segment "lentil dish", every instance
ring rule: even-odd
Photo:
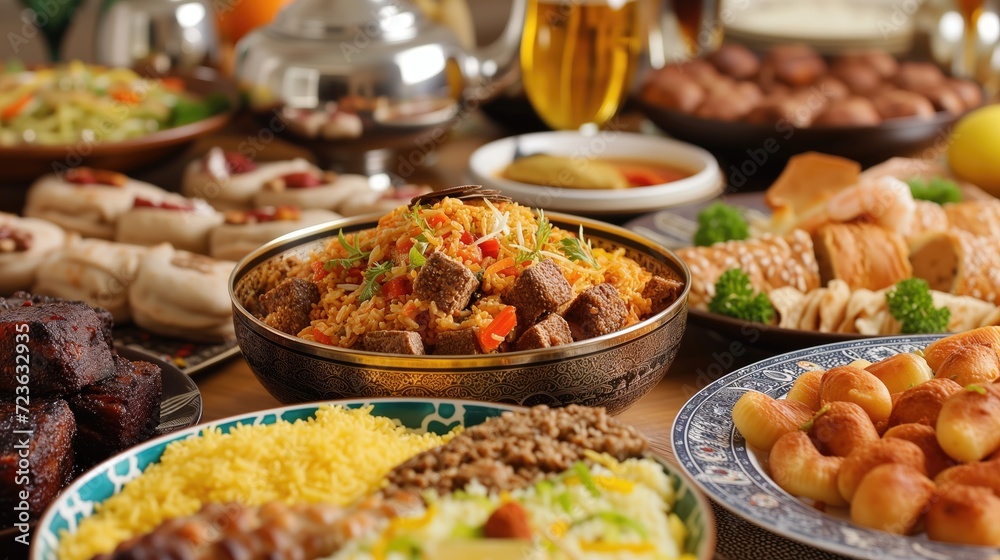
[[[289,271],[288,278],[259,298],[259,305],[248,305],[267,325],[308,340],[339,347],[398,354],[475,354],[549,347],[611,333],[634,324],[670,306],[683,290],[682,282],[650,274],[620,248],[612,250],[594,246],[583,229],[572,233],[553,226],[544,214],[471,186],[434,194],[439,198],[421,197],[381,218],[374,229],[340,234]]]

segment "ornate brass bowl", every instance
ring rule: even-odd
[[[377,219],[371,216],[340,220],[288,234],[258,249],[237,266],[230,280],[236,335],[240,348],[260,383],[283,404],[333,399],[380,397],[430,397],[477,400],[529,406],[539,404],[562,406],[575,403],[603,407],[616,414],[627,409],[656,385],[673,362],[685,328],[690,272],[675,254],[645,238],[619,227],[575,216],[546,213],[553,225],[575,232],[582,224],[595,245],[607,248],[625,247],[626,254],[654,273],[684,279],[686,287],[681,297],[671,307],[633,326],[611,334],[552,348],[476,356],[410,356],[382,354],[327,346],[282,333],[261,322],[245,307],[279,278],[290,260],[307,259],[310,251],[319,249],[342,229],[347,232],[375,227]]]

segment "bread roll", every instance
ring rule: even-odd
[[[40,218],[54,223],[69,232],[74,232],[86,236],[113,240],[119,218],[132,208],[137,197],[157,199],[166,195],[166,191],[150,184],[134,180],[117,173],[85,168],[76,168],[59,176],[52,174],[41,177],[29,188],[24,212],[25,216]],[[85,182],[81,181],[105,181],[101,182]]]
[[[834,279],[844,280],[852,289],[863,289],[877,290],[891,286],[902,280],[910,277],[912,272],[906,243],[900,235],[876,226],[861,223],[845,224],[830,223],[820,228],[813,239],[821,279],[824,283]]]
[[[220,341],[235,337],[231,314],[231,305],[228,292],[228,278],[235,266],[234,262],[214,260],[208,257],[177,250],[168,244],[161,244],[149,249],[141,260],[136,277],[129,288],[129,301],[135,323],[141,327],[157,334],[198,341]]]
[[[161,198],[152,200],[138,199],[136,205],[120,217],[115,236],[116,241],[146,246],[168,243],[179,249],[204,254],[208,254],[208,241],[211,230],[223,223],[224,217],[202,199],[188,199],[172,193],[168,193]]]
[[[339,208],[353,198],[377,195],[370,187],[368,178],[361,175],[346,174],[342,175],[322,174],[322,184],[307,188],[296,188],[281,179],[272,179],[257,193],[253,196],[253,202],[256,207],[279,206],[294,206],[304,209],[324,209],[340,213]]]
[[[806,233],[796,230],[784,237],[769,235],[745,241],[733,241],[716,244],[710,247],[695,247],[682,249],[677,252],[679,256],[690,268],[692,275],[692,286],[690,294],[690,305],[704,309],[715,294],[715,283],[724,271],[737,267],[747,273],[755,290],[767,293],[776,288],[791,286],[805,293],[819,286],[819,272],[813,254],[812,241]]]
[[[995,304],[1000,303],[1000,273],[997,268],[1000,257],[1000,238],[979,237],[966,232],[952,230],[948,232],[938,232],[925,235],[915,241],[909,257],[914,276],[926,280],[932,289],[977,298]]]
[[[0,294],[9,295],[16,291],[28,289],[36,278],[37,269],[51,254],[58,251],[65,241],[65,234],[61,228],[47,221],[31,218],[23,218],[12,214],[0,213],[0,289]]]
[[[306,160],[300,158],[284,161],[254,163],[238,153],[224,151],[220,148],[213,148],[202,158],[190,162],[185,171],[182,186],[182,193],[188,197],[205,199],[214,207],[220,210],[249,208],[253,205],[252,198],[269,181],[287,174],[302,172],[319,172],[318,168]]]
[[[284,207],[263,212],[243,211],[230,211],[226,213],[226,222],[214,228],[209,235],[209,253],[213,258],[233,261],[237,261],[264,244],[283,235],[304,228],[342,218],[339,214],[325,210],[304,210],[300,211],[296,208],[290,209]],[[260,216],[268,216],[265,220]]]
[[[51,255],[38,269],[38,277],[31,292],[73,300],[82,300],[93,306],[102,307],[111,312],[116,324],[131,321],[131,314],[128,302],[128,289],[136,274],[140,260],[146,251],[145,247],[90,238],[83,238],[74,235],[67,242],[65,247]]]

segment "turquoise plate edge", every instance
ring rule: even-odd
[[[218,428],[226,434],[237,425],[270,425],[280,419],[291,422],[312,418],[320,406],[337,404],[352,408],[372,405],[374,415],[388,417],[409,429],[426,431],[442,435],[459,426],[474,426],[490,418],[521,407],[490,403],[443,399],[387,399],[347,400],[300,404],[242,415],[196,426],[154,439],[120,454],[96,466],[69,486],[49,508],[38,525],[31,546],[31,560],[56,560],[60,531],[73,530],[82,519],[92,514],[96,505],[120,491],[123,486],[159,460],[169,443],[197,436],[206,429]],[[685,549],[700,558],[711,558],[714,547],[714,520],[698,490],[674,467],[659,461],[672,480],[677,496],[674,511],[689,529]]]

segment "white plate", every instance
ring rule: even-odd
[[[498,189],[518,202],[527,206],[581,214],[643,213],[698,201],[718,195],[724,186],[718,163],[708,151],[687,143],[660,137],[612,131],[600,131],[590,137],[574,131],[560,131],[528,134],[501,139],[481,147],[471,156],[469,174],[473,182]],[[539,186],[504,179],[498,175],[513,159],[518,141],[524,154],[542,153],[581,159],[606,158],[642,160],[674,166],[695,172],[690,177],[662,185],[624,189],[590,190]]]

